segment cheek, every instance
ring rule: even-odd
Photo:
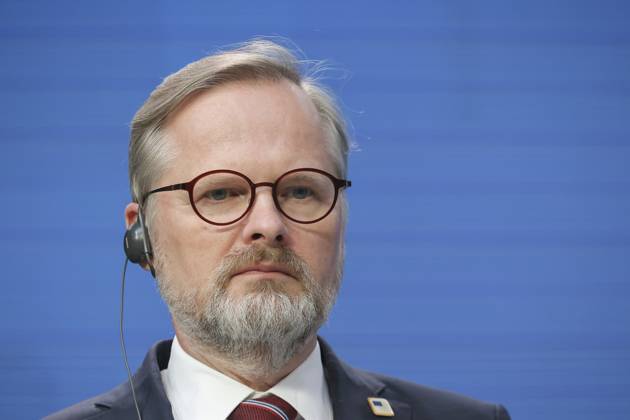
[[[218,233],[214,231],[214,227],[205,223],[192,220],[186,215],[176,215],[162,218],[160,228],[157,232],[156,244],[160,249],[159,253],[163,258],[164,268],[168,273],[170,278],[179,283],[185,283],[191,285],[207,280],[211,272],[220,262],[223,256],[228,253],[236,235],[232,231]]]
[[[339,260],[342,256],[341,254],[342,236],[343,232],[342,229],[341,220],[333,218],[316,233],[310,233],[309,238],[304,241],[308,243],[308,248],[304,250],[303,258],[308,262],[315,276],[322,281],[326,280],[336,271]]]

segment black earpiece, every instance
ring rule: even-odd
[[[138,212],[138,216],[136,221],[126,232],[124,236],[124,250],[127,257],[132,263],[138,264],[144,267],[148,266],[154,278],[155,276],[155,272],[152,263],[153,253],[149,235],[143,220],[142,209],[140,208]]]

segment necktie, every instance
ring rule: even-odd
[[[259,399],[249,399],[241,402],[228,418],[228,420],[294,420],[297,415],[297,411],[286,401],[274,395],[269,395]]]

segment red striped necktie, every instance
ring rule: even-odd
[[[294,420],[297,415],[297,411],[286,401],[274,395],[269,395],[259,399],[249,399],[241,402],[228,418],[228,420]]]

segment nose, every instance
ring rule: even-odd
[[[248,244],[258,243],[270,246],[275,246],[286,245],[288,231],[285,218],[276,207],[273,199],[272,192],[270,188],[257,189],[255,200],[248,214],[245,219],[245,225],[243,231],[243,240]]]

